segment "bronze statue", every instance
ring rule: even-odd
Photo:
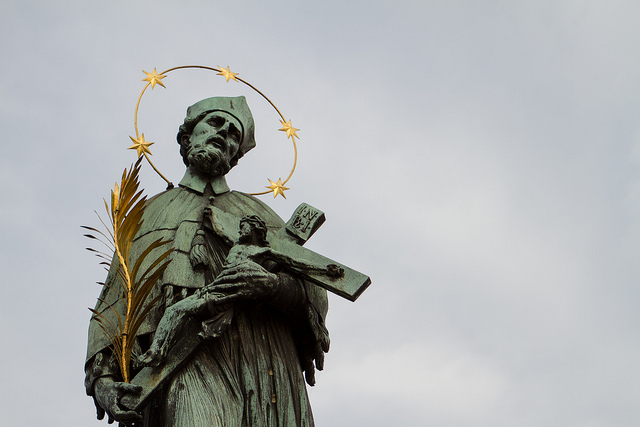
[[[85,370],[87,394],[93,397],[100,418],[149,426],[313,426],[313,419],[303,378],[312,386],[315,382],[314,369],[323,369],[324,355],[329,349],[329,335],[324,323],[328,307],[325,287],[353,301],[370,283],[369,278],[299,246],[325,221],[322,212],[303,204],[287,225],[265,204],[253,197],[227,188],[225,174],[255,145],[253,119],[244,97],[227,98],[217,97],[203,100],[191,106],[177,136],[181,154],[187,170],[179,186],[154,196],[146,202],[142,226],[131,246],[131,259],[139,258],[149,243],[161,239],[171,241],[170,263],[151,291],[148,313],[137,331],[132,370],[136,375],[131,384],[123,382],[109,345],[94,316],[91,321]],[[108,320],[118,321],[117,288],[109,285],[116,279],[118,264],[113,262],[95,310]]]

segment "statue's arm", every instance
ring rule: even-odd
[[[121,407],[120,404],[120,398],[127,393],[140,393],[141,387],[126,383],[120,381],[119,367],[111,349],[103,349],[94,356],[85,366],[85,384],[87,395],[92,396],[96,407],[97,417],[101,421],[107,414],[109,423],[114,421],[125,422],[132,422],[142,420],[140,414]]]
[[[270,248],[266,248],[259,255],[265,259],[275,262],[297,273],[303,274],[311,272],[318,272],[323,273],[329,277],[333,277],[336,278],[344,275],[344,271],[338,266],[334,264],[322,265],[312,263],[302,260],[296,259],[282,252],[280,252]]]
[[[217,303],[221,305],[238,302],[245,300],[262,300],[284,311],[291,312],[300,310],[306,300],[306,296],[302,282],[285,272],[272,273],[256,262],[245,259],[244,261],[226,265],[224,269],[212,283],[206,287],[206,291],[225,295],[217,298]]]
[[[269,294],[265,300],[270,304],[285,312],[296,312],[301,311],[307,298],[303,282],[296,278],[285,272],[276,273],[278,283],[271,294]]]
[[[86,394],[95,398],[95,383],[99,378],[108,377],[116,378],[119,374],[119,368],[115,357],[110,349],[103,349],[90,359],[85,366],[85,384]]]

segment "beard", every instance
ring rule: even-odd
[[[214,176],[219,176],[227,174],[231,168],[230,164],[225,155],[218,149],[212,146],[207,146],[205,147],[201,147],[195,150],[189,150],[188,157],[189,165],[194,167],[198,171],[213,177]]]

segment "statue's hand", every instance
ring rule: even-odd
[[[137,412],[125,409],[120,406],[120,400],[126,393],[140,393],[143,387],[127,383],[114,381],[111,377],[103,377],[96,380],[94,387],[95,398],[99,406],[97,409],[97,419],[102,420],[106,413],[108,416],[108,423],[110,424],[116,421],[126,424],[129,423],[141,421],[142,417]]]
[[[224,304],[234,302],[241,300],[250,300],[267,299],[271,296],[277,293],[280,287],[280,283],[278,275],[271,273],[255,262],[245,262],[226,267],[213,282],[207,286],[207,291],[220,293],[226,295],[216,298],[216,304]]]
[[[138,362],[145,366],[151,366],[155,367],[159,366],[164,359],[165,354],[164,350],[165,346],[161,345],[153,347],[143,354],[138,357]]]

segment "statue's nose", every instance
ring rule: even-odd
[[[218,129],[217,133],[223,137],[226,137],[228,133],[229,129],[229,122],[226,122]]]

